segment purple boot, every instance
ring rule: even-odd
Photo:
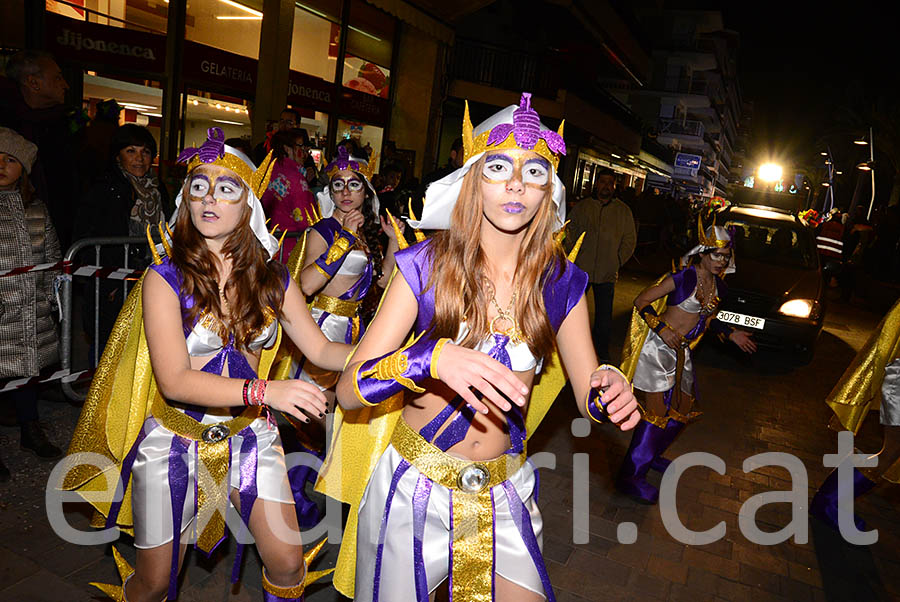
[[[835,530],[839,530],[838,519],[838,470],[834,469],[828,476],[817,491],[810,504],[810,514],[823,522]],[[877,483],[868,478],[856,468],[853,468],[852,474],[853,492],[853,497],[857,498],[874,488]],[[858,531],[867,531],[866,523],[858,516],[854,514],[854,522]]]
[[[635,428],[633,436],[616,480],[616,487],[622,492],[644,503],[653,504],[657,502],[659,494],[658,489],[646,481],[646,476],[653,460],[664,449],[668,430],[658,427],[643,418]]]
[[[668,466],[671,464],[671,460],[662,457],[662,455],[674,441],[687,424],[674,419],[670,418],[666,425],[663,442],[660,449],[651,461],[649,468],[658,472],[663,473],[667,470]]]

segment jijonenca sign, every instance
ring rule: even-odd
[[[57,36],[56,40],[60,45],[70,47],[80,52],[83,49],[151,60],[156,60],[153,49],[137,45],[131,45],[83,36],[81,33],[73,32],[64,27],[62,34]]]

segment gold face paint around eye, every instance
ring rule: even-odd
[[[551,167],[546,161],[533,153],[521,152],[512,154],[492,154],[486,158],[482,174],[485,181],[494,184],[501,184],[516,178],[527,186],[545,191],[549,189],[551,181]]]
[[[215,201],[231,204],[238,204],[245,199],[246,189],[241,179],[229,169],[218,166],[199,166],[190,176],[187,188],[188,198],[193,202],[203,202],[206,197],[211,195]]]

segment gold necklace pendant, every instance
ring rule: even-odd
[[[495,297],[495,293],[492,292],[491,302],[495,308],[498,314],[489,322],[489,330],[492,335],[500,335],[507,336],[512,344],[519,344],[522,339],[518,324],[514,316],[514,309],[517,293],[513,292],[509,305],[506,310],[501,308]],[[505,329],[498,328],[497,321],[503,320],[509,323],[509,327]]]

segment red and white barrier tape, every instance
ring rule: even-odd
[[[55,263],[46,263],[20,267],[4,270],[0,270],[0,277],[11,276],[32,272],[52,270],[58,270],[67,271],[71,264],[69,261],[60,261]]]
[[[67,370],[59,370],[47,376],[38,376],[9,380],[4,383],[0,382],[0,393],[50,382],[58,380],[65,383],[69,383],[79,380],[85,380],[93,375],[94,370],[84,370],[73,373]]]
[[[42,271],[57,270],[73,276],[80,276],[118,280],[137,279],[142,275],[144,270],[138,270],[127,268],[98,266],[94,265],[85,265],[75,268],[73,262],[62,261],[54,263],[48,263],[25,266],[0,271],[0,278]]]

